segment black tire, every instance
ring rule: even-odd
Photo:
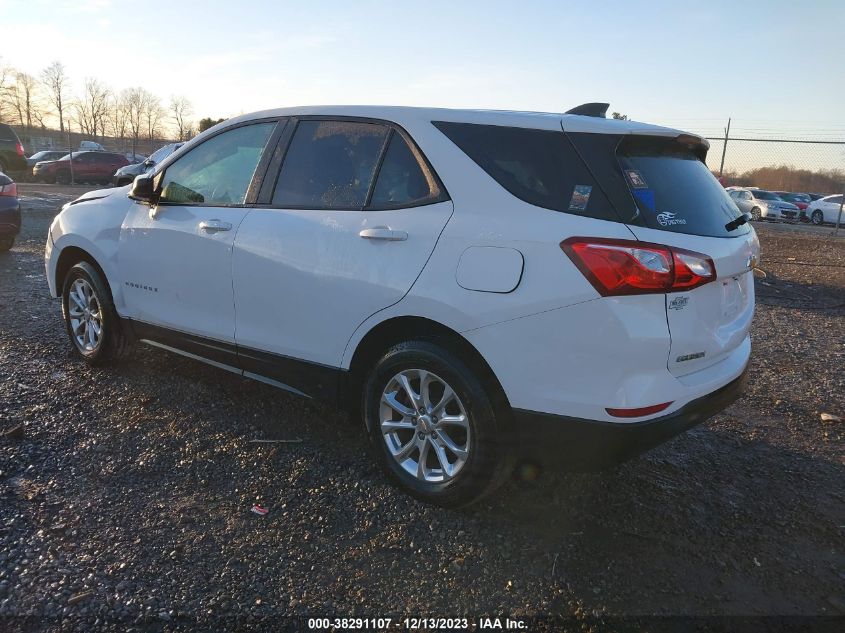
[[[400,343],[392,347],[380,358],[367,376],[363,392],[362,413],[372,452],[381,467],[395,483],[420,500],[449,508],[461,507],[476,502],[499,486],[512,471],[512,462],[505,448],[505,432],[508,427],[505,411],[500,409],[498,416],[493,398],[478,374],[456,355],[436,341],[417,340]],[[434,374],[450,386],[463,405],[469,425],[469,435],[462,441],[469,451],[466,460],[453,477],[441,482],[423,481],[407,472],[390,452],[381,430],[381,417],[382,395],[394,376],[411,369],[420,369]],[[412,429],[409,437],[422,436]],[[436,455],[428,459],[436,463]]]
[[[751,219],[755,221],[760,221],[762,216],[761,211],[758,207],[754,207],[751,211]]]
[[[817,209],[812,212],[811,219],[812,224],[819,226],[824,223],[824,217],[822,211]]]
[[[118,361],[130,352],[134,341],[115,310],[111,294],[105,281],[97,270],[89,262],[79,262],[68,271],[63,282],[62,299],[62,310],[67,332],[73,349],[87,364],[94,366],[103,365]],[[78,342],[73,330],[72,317],[69,305],[71,301],[70,292],[77,280],[84,280],[93,291],[98,311],[101,331],[98,344],[91,349],[84,349]]]
[[[5,252],[11,250],[15,242],[15,237],[0,237],[0,252]]]
[[[71,182],[70,171],[63,171],[56,172],[55,179],[55,183],[65,185],[70,184]]]

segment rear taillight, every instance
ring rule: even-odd
[[[612,416],[626,418],[641,417],[654,414],[662,411],[668,408],[672,403],[672,401],[651,406],[636,408],[606,408],[607,413]]]
[[[16,145],[16,151],[19,156],[24,156],[25,154],[24,149],[21,143],[18,141]]]
[[[17,195],[16,183],[12,182],[12,183],[5,185],[0,185],[0,196],[7,196],[16,197]]]
[[[716,279],[715,267],[711,259],[703,254],[658,244],[626,240],[574,237],[561,242],[560,247],[602,296],[611,296],[673,292],[690,290]]]

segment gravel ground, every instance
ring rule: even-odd
[[[111,369],[90,369],[71,358],[57,302],[49,299],[43,269],[43,241],[56,205],[79,191],[24,185],[24,231],[15,248],[0,261],[0,630],[259,629],[291,622],[290,616],[499,616],[564,615],[579,620],[639,615],[845,615],[845,487],[842,422],[822,422],[821,412],[845,416],[845,239],[829,237],[830,230],[793,231],[763,224],[759,229],[763,252],[748,394],[723,414],[636,460],[600,474],[545,474],[533,483],[515,478],[486,503],[463,511],[445,511],[418,503],[390,486],[369,459],[360,424],[341,413],[161,350],[140,346],[131,361]],[[270,508],[265,518],[248,511],[256,501]],[[250,443],[255,439],[283,439],[286,443]]]

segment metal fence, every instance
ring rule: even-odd
[[[740,138],[708,137],[711,145],[706,164],[716,175],[721,177],[725,185],[755,186],[765,189],[808,193],[837,194],[845,191],[845,141],[833,140],[816,140],[793,138]]]

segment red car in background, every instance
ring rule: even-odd
[[[130,163],[123,154],[98,151],[73,152],[72,169],[73,180],[77,182],[92,182],[108,184],[116,170]],[[33,167],[33,175],[36,180],[66,184],[71,182],[71,166],[70,153],[59,160],[40,162]]]
[[[807,193],[796,193],[780,191],[775,191],[774,193],[784,200],[798,206],[801,211],[804,211],[812,201],[812,199]]]

